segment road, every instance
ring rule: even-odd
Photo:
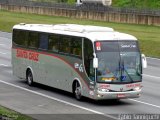
[[[33,87],[28,86],[25,81],[17,78],[12,75],[11,56],[11,33],[0,32],[0,105],[4,106],[22,113],[24,114],[28,114],[37,119],[43,119],[46,114],[48,119],[59,118],[59,117],[67,119],[82,119],[81,117],[83,116],[85,120],[91,120],[98,119],[96,120],[105,119],[102,117],[107,117],[107,119],[113,119],[118,118],[124,114],[160,114],[160,74],[160,60],[153,58],[147,58],[148,64],[148,68],[143,71],[143,92],[141,97],[137,99],[127,99],[121,100],[117,102],[108,100],[106,101],[96,102],[89,99],[86,99],[82,102],[75,100],[73,96],[69,93],[52,88],[37,84]],[[160,115],[159,118],[160,120]]]

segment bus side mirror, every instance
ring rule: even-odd
[[[95,69],[98,68],[98,58],[93,58],[93,66]]]
[[[142,59],[142,66],[143,68],[147,68],[147,63],[146,56],[143,54],[141,55]]]

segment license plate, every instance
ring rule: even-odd
[[[117,94],[117,97],[120,98],[125,98],[126,97],[125,94]]]

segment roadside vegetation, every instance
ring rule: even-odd
[[[129,7],[136,8],[140,8],[144,9],[145,8],[156,9],[160,9],[160,0],[112,0],[113,4],[112,2],[112,6],[119,7],[124,7],[131,8]],[[31,1],[46,2],[55,2],[59,3],[63,2],[64,3],[75,4],[76,2],[76,0],[29,0]]]
[[[123,32],[136,36],[139,40],[140,46],[142,53],[146,54],[147,56],[160,58],[160,26],[152,26],[144,25],[130,24],[114,23],[110,23],[106,22],[89,20],[79,19],[70,18],[62,17],[49,16],[32,14],[22,13],[11,12],[5,11],[0,10],[0,30],[2,31],[11,32],[12,30],[13,25],[20,23],[27,23],[46,24],[56,24],[60,23],[61,24],[65,23],[90,25],[103,26],[111,27],[115,29],[117,31]]]
[[[28,0],[30,1],[41,2],[45,2],[58,3],[64,3],[75,4],[76,2],[76,0]]]
[[[113,6],[120,7],[126,7],[139,8],[143,8],[141,9],[145,8],[156,9],[160,9],[160,0],[113,0]]]
[[[26,116],[11,110],[3,107],[1,105],[0,107],[0,120],[32,120],[32,118]]]

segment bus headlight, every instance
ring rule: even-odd
[[[108,89],[104,89],[98,88],[98,91],[103,92],[109,92],[109,90]]]
[[[136,87],[132,90],[136,91],[140,91],[141,89],[141,87]]]

